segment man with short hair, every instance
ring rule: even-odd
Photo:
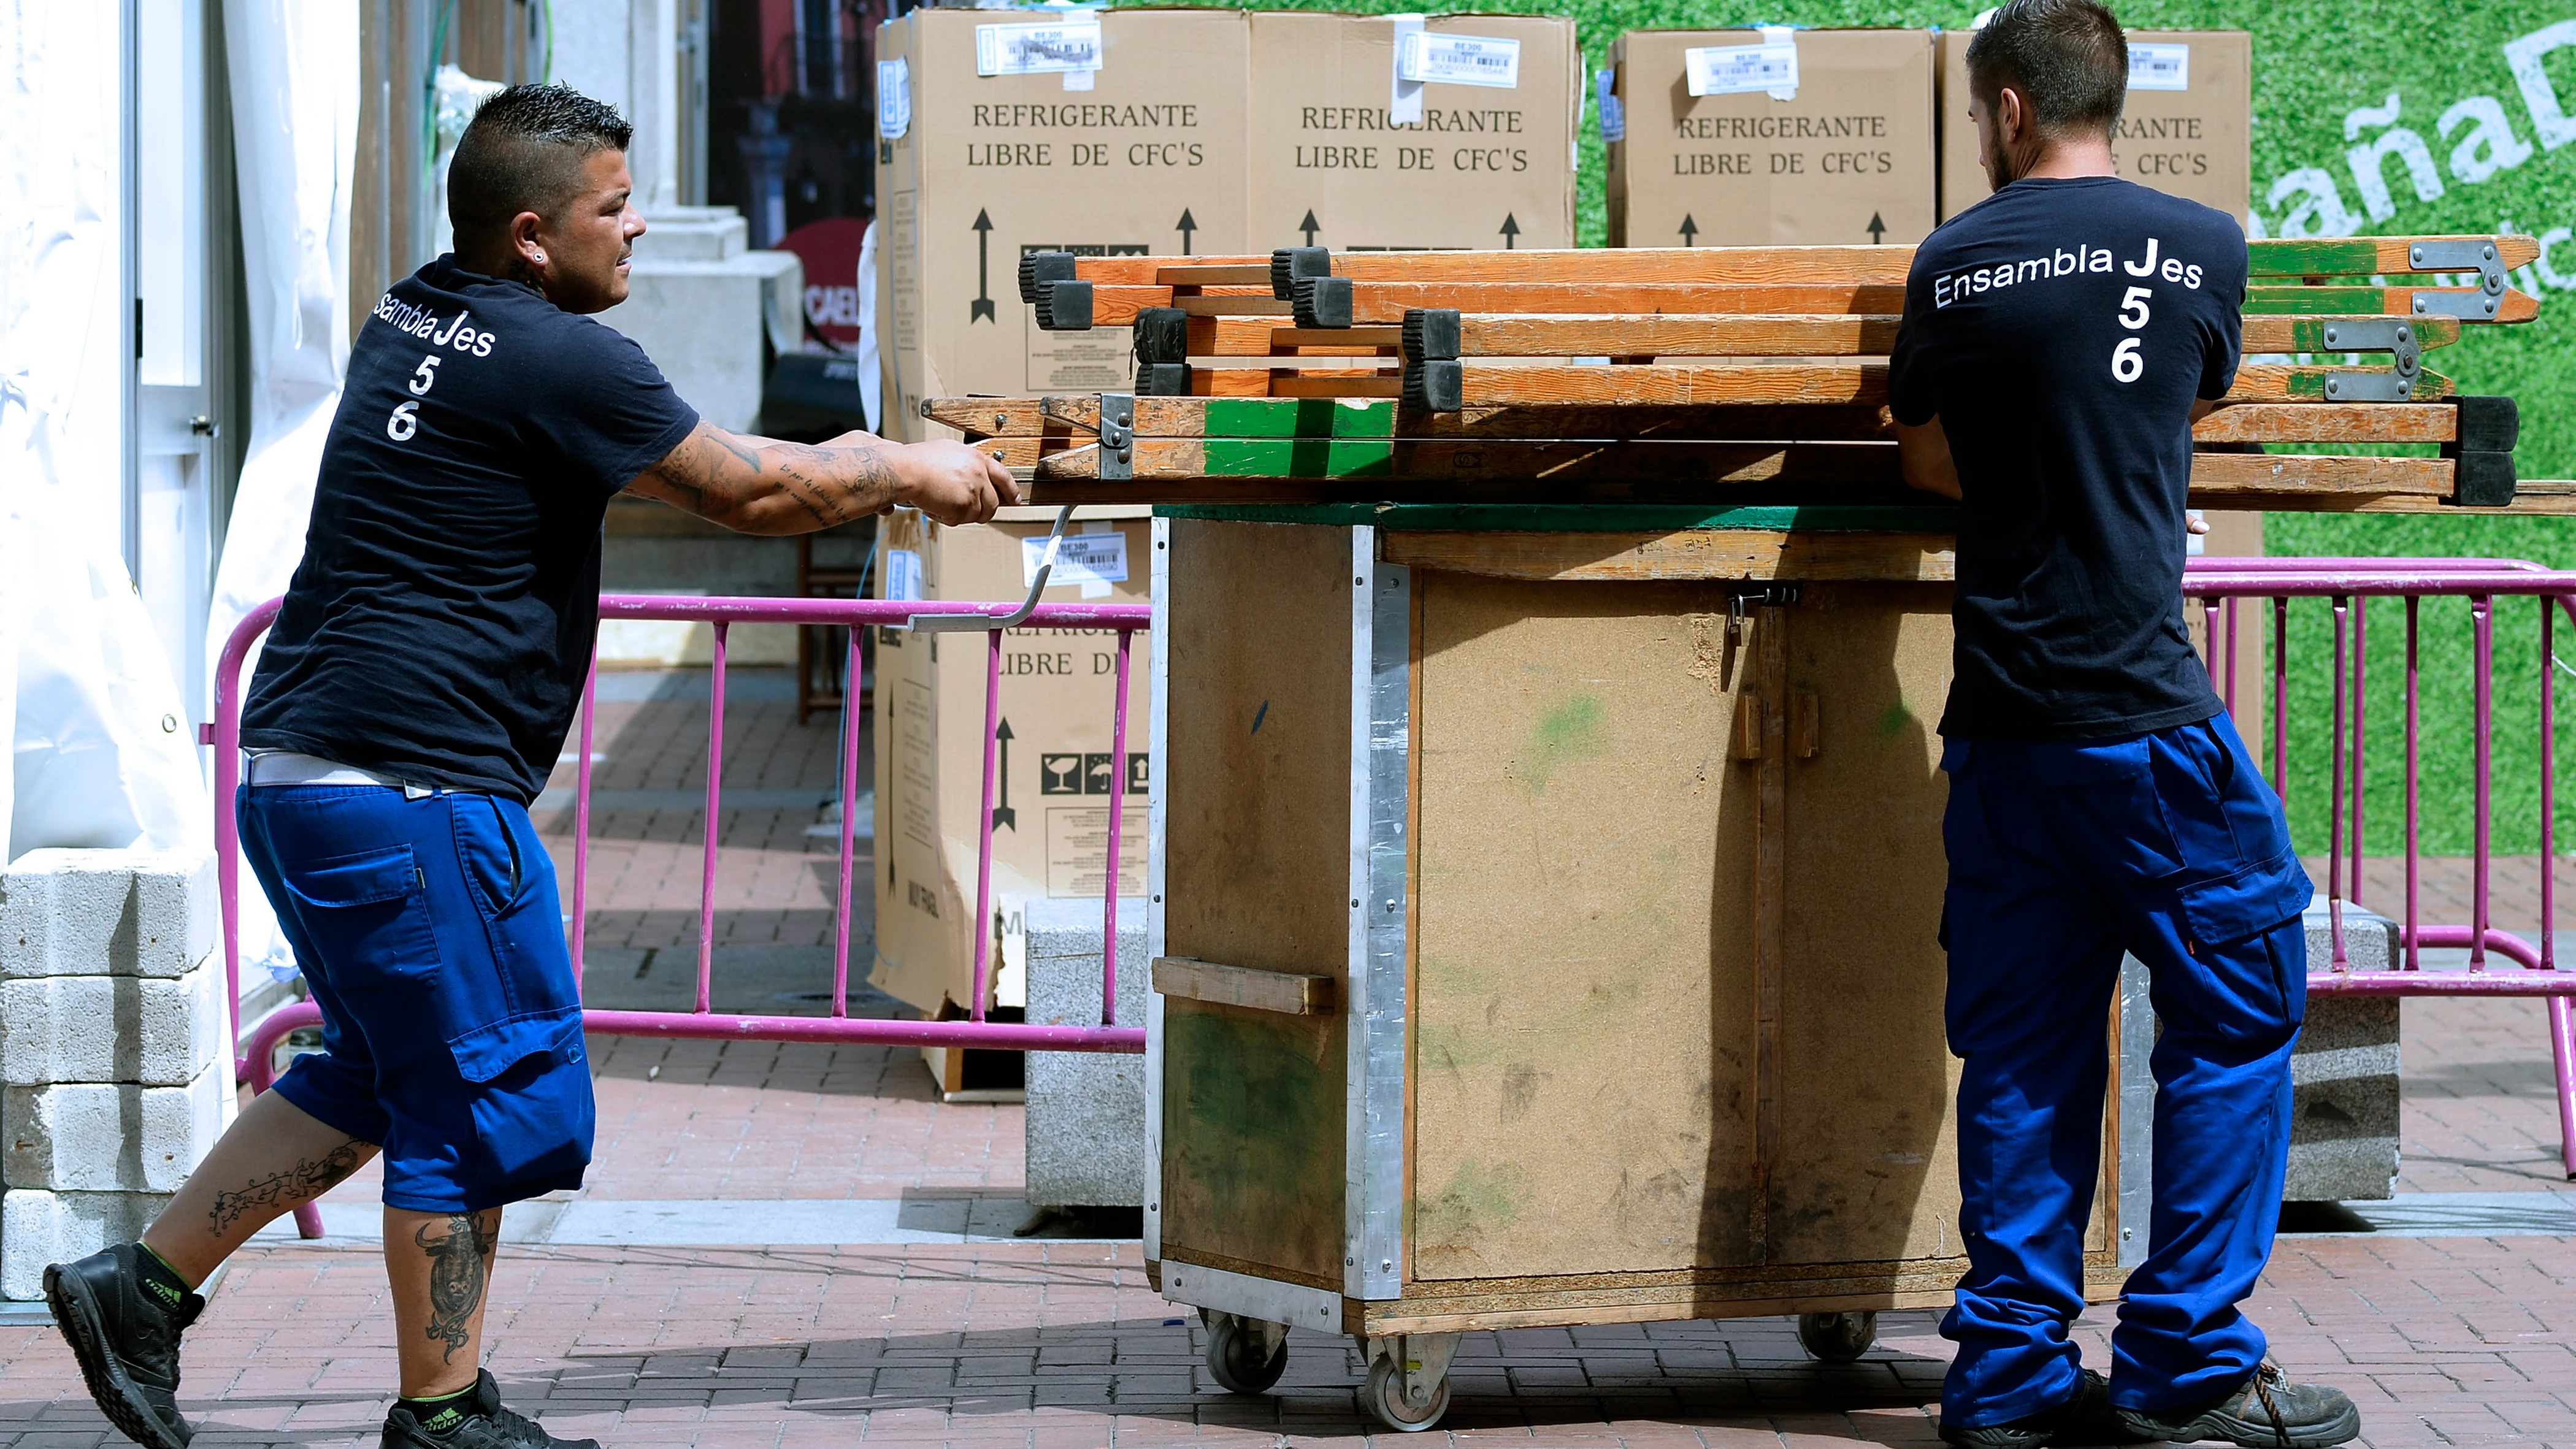
[[[630,202],[626,123],[609,107],[562,86],[516,86],[485,101],[458,145],[448,182],[457,249],[389,288],[358,335],[324,452],[306,547],[243,711],[250,770],[237,802],[242,842],[323,1014],[323,1042],[243,1111],[140,1241],[46,1269],[46,1294],[95,1399],[117,1429],[153,1449],[183,1449],[191,1430],[176,1408],[179,1336],[205,1306],[194,1290],[254,1231],[382,1155],[385,1254],[398,1338],[400,1392],[382,1431],[386,1449],[530,1449],[563,1443],[505,1407],[479,1358],[483,1310],[504,1204],[580,1185],[593,1140],[593,1096],[551,864],[526,811],[556,764],[595,644],[604,508],[621,491],[657,499],[745,533],[798,534],[908,505],[950,525],[983,521],[1018,497],[1007,469],[953,441],[900,446],[857,432],[816,448],[733,434],[702,421],[631,341],[587,317],[626,298],[629,249],[645,228]]]
[[[2288,1449],[2338,1444],[2358,1434],[2358,1413],[2340,1391],[2285,1381],[2240,1307],[2268,1261],[2291,1128],[2289,1059],[2305,1007],[2303,910],[2312,895],[2278,806],[2214,693],[2185,627],[2181,591],[2193,423],[2233,386],[2248,254],[2231,216],[2118,179],[2109,147],[2127,88],[2127,46],[2115,18],[2096,0],[2013,0],[1995,12],[1969,45],[1970,110],[1994,194],[1938,228],[1916,253],[1888,389],[1908,482],[1959,500],[1954,679],[1945,717],[1947,1037],[1962,1060],[1957,1146],[1967,1270],[1942,1330],[1959,1348],[1943,1389],[1941,1437],[1966,1449],[2209,1439]],[[2125,1283],[2108,1380],[2082,1367],[2068,1328],[2084,1306],[2084,1255],[2103,1138],[2107,1012],[2126,952],[2149,966],[2156,1015],[2153,1198],[2144,1258]]]

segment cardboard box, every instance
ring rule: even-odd
[[[2131,31],[2132,80],[2113,150],[2118,173],[2129,180],[2209,205],[2245,221],[2250,200],[2250,36],[2238,31]],[[1941,35],[1941,180],[1943,220],[1968,208],[1992,192],[1978,160],[1975,126],[1969,119],[1965,53],[1973,32],[1959,31]]]
[[[1575,133],[1582,101],[1582,65],[1574,23],[1558,16],[1455,14],[1421,19],[1308,12],[1256,12],[1251,17],[1251,235],[1255,250],[1310,244],[1342,249],[1565,248],[1575,246]],[[1487,83],[1434,79],[1406,82],[1397,74],[1402,37],[1409,28],[1421,33],[1412,46],[1416,74],[1474,76]]]
[[[1130,335],[1123,327],[1056,333],[1041,331],[1017,291],[1018,258],[1035,249],[1100,254],[1241,253],[1246,249],[1245,124],[1249,23],[1234,10],[1123,10],[1044,13],[935,8],[916,10],[879,28],[877,185],[884,236],[879,250],[878,323],[889,436],[915,441],[932,434],[917,409],[924,396],[1120,389],[1133,381]],[[1090,61],[1096,69],[1022,70]]]
[[[1934,35],[1916,30],[1729,30],[1631,30],[1611,50],[1624,134],[1608,147],[1609,240],[1613,246],[1907,244],[1920,242],[1935,225]],[[1794,52],[1794,85],[1788,83],[1787,56]]]
[[[1020,628],[1005,634],[999,714],[1008,734],[997,779],[991,920],[975,921],[988,650],[986,634],[879,631],[874,721],[876,894],[874,986],[933,1015],[962,1015],[970,1004],[976,932],[988,933],[991,1005],[1014,1009],[1025,1004],[1023,904],[1034,898],[1100,898],[1104,887],[1111,770],[1126,774],[1120,862],[1122,896],[1142,895],[1147,847],[1148,656],[1141,634],[1130,660],[1126,759],[1111,756],[1117,637],[1115,631]],[[1044,541],[1055,511],[1014,507],[989,525],[947,529],[910,510],[898,510],[881,525],[877,571],[883,597],[986,601],[1026,597],[1030,563],[1023,541]],[[1098,575],[1124,575],[1105,585],[1050,584],[1044,601],[1147,603],[1150,587],[1151,509],[1102,507],[1079,510],[1068,534],[1123,540],[1088,552]]]

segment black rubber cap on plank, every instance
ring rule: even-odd
[[[1408,360],[1404,369],[1400,404],[1403,409],[1439,412],[1457,412],[1463,408],[1463,370],[1461,362],[1453,360]]]
[[[1134,357],[1139,364],[1186,363],[1188,359],[1188,315],[1178,307],[1139,308],[1134,326]]]
[[[2455,459],[2454,494],[2446,501],[2454,506],[2484,508],[2508,508],[2515,500],[2518,482],[2512,454],[2508,452],[2469,450],[2460,452]]]
[[[1188,396],[1191,391],[1191,370],[1186,362],[1140,362],[1136,372],[1133,391],[1138,396]]]
[[[1331,270],[1329,248],[1307,246],[1276,249],[1273,254],[1271,264],[1271,281],[1275,300],[1286,301],[1293,300],[1293,283],[1297,278],[1329,275]]]
[[[1020,259],[1018,273],[1020,297],[1024,304],[1034,305],[1040,301],[1044,283],[1076,279],[1077,273],[1076,257],[1071,252],[1025,252]]]
[[[2519,414],[2517,401],[2511,396],[2464,395],[2457,398],[2457,439],[2445,449],[2446,454],[2463,454],[2473,452],[2512,452],[2518,444]]]
[[[1087,331],[1093,326],[1094,298],[1092,283],[1080,280],[1059,280],[1041,284],[1034,304],[1037,323],[1043,331]]]
[[[1294,321],[1298,327],[1310,329],[1346,329],[1353,325],[1353,289],[1350,279],[1332,276],[1298,277],[1293,284],[1292,306]]]
[[[1455,309],[1408,309],[1402,326],[1401,355],[1409,361],[1454,360],[1460,356],[1461,334],[1461,313]]]

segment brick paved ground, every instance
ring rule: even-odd
[[[495,1280],[488,1359],[514,1403],[615,1446],[1317,1444],[1356,1442],[1364,1426],[1350,1402],[1360,1366],[1347,1341],[1298,1333],[1279,1393],[1250,1401],[1218,1392],[1199,1363],[1205,1335],[1147,1289],[1135,1244],[1029,1242],[956,1247],[810,1249],[507,1247]],[[914,1055],[881,1049],[596,1040],[602,1124],[591,1198],[856,1198],[1018,1190],[1022,1118],[1016,1106],[938,1106]],[[2339,1384],[2361,1400],[2370,1444],[2576,1446],[2576,1239],[2284,1239],[2252,1308],[2290,1371]],[[1804,1358],[1783,1320],[1475,1335],[1463,1346],[1444,1432],[1408,1442],[1818,1449],[1829,1443],[1928,1445],[1946,1348],[1927,1313],[1883,1317],[1880,1348],[1860,1365],[1827,1371]],[[378,1261],[362,1246],[284,1244],[244,1252],[188,1346],[187,1400],[206,1446],[373,1444],[391,1374],[390,1325]],[[2403,1191],[2493,1191],[2561,1186],[2538,1002],[2407,1002]],[[734,990],[787,1010],[828,971],[832,842],[805,837],[814,809],[766,804],[727,812],[720,841],[719,1004]],[[657,804],[596,817],[592,987],[659,1003],[694,987],[695,911],[700,859],[695,815]],[[114,1444],[50,1328],[0,1325],[0,1449]],[[640,796],[701,786],[703,699],[615,700],[603,707],[601,787]],[[782,700],[732,700],[731,788],[828,792],[833,728],[826,719],[800,730]],[[2105,1363],[2107,1318],[2097,1309],[2077,1329],[2090,1363]],[[372,1174],[333,1195],[356,1205],[374,1200]],[[2500,891],[2497,923],[2526,927],[2537,908],[2511,910]]]

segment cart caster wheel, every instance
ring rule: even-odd
[[[1395,1364],[1391,1359],[1381,1358],[1371,1364],[1359,1396],[1363,1407],[1383,1424],[1400,1432],[1419,1432],[1432,1427],[1444,1415],[1449,1403],[1449,1382],[1445,1373],[1434,1389],[1428,1405],[1416,1406],[1405,1399]]]
[[[1855,1362],[1874,1345],[1876,1336],[1876,1315],[1874,1311],[1802,1314],[1798,1320],[1798,1336],[1803,1346],[1816,1358],[1824,1362],[1837,1364]]]
[[[1259,1395],[1269,1390],[1283,1374],[1288,1353],[1284,1333],[1265,1357],[1261,1335],[1252,1331],[1244,1320],[1228,1314],[1213,1316],[1205,1364],[1222,1387],[1236,1394]]]

